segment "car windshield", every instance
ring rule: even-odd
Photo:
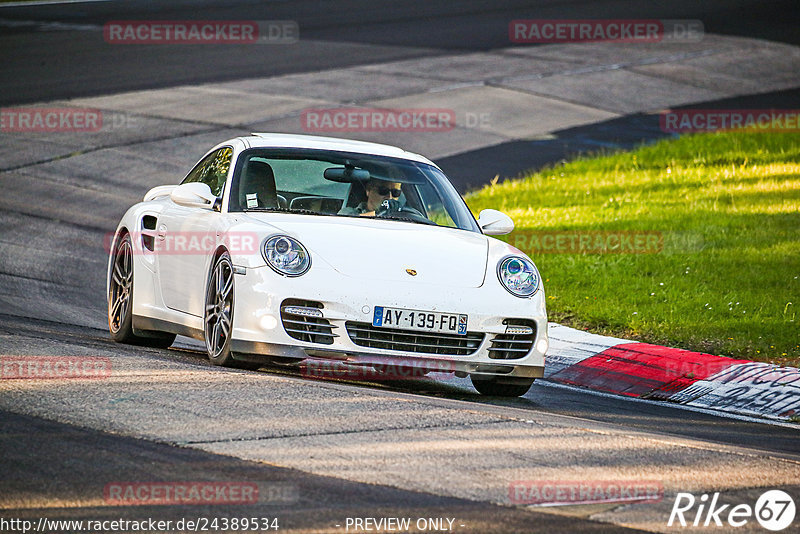
[[[402,222],[442,226],[480,232],[478,225],[461,197],[443,173],[433,165],[397,158],[335,151],[300,149],[273,148],[269,149],[251,149],[242,153],[237,161],[230,189],[229,211],[280,211],[319,215],[350,217],[374,217]]]

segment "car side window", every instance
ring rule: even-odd
[[[210,154],[199,163],[187,176],[182,183],[191,183],[198,182],[207,184],[210,188],[213,195],[219,196],[222,192],[226,181],[232,158],[232,148],[228,147],[224,147]]]

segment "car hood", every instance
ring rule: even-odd
[[[268,223],[279,231],[296,238],[308,249],[312,257],[312,266],[316,256],[320,257],[342,275],[363,280],[395,282],[415,282],[456,287],[479,287],[484,283],[488,251],[488,239],[482,234],[456,229],[403,222],[328,216],[304,216],[285,214],[264,214],[250,213],[249,216]],[[413,277],[408,271],[416,272]]]

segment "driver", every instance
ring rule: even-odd
[[[352,215],[375,216],[376,212],[391,211],[396,211],[399,207],[399,198],[402,192],[400,183],[386,181],[375,178],[371,178],[365,183],[366,200],[362,202],[356,207],[345,207],[339,213],[343,215]]]

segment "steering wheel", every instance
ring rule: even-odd
[[[417,209],[407,206],[402,206],[395,209],[388,209],[375,214],[380,217],[401,220],[403,219],[435,225],[435,223],[426,217]]]

